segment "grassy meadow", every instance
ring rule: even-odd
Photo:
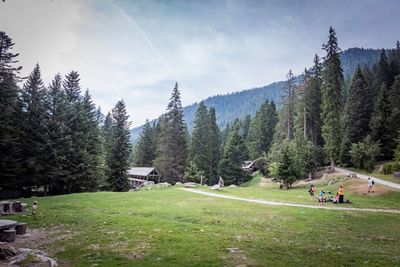
[[[321,266],[400,266],[400,214],[310,209],[270,206],[211,197],[195,194],[172,187],[121,193],[99,192],[26,199],[22,200],[30,204],[37,199],[39,203],[38,220],[33,220],[30,216],[18,215],[9,218],[27,222],[32,230],[32,241],[17,245],[42,249],[59,260],[61,266]],[[266,182],[257,176],[247,187],[226,188],[220,193],[239,196],[298,203],[310,203],[305,187],[300,184],[291,190],[278,190],[276,184]],[[399,208],[400,192],[390,191],[371,196],[364,195],[359,192],[348,193],[355,207]],[[317,187],[324,186],[324,189],[334,190],[337,185],[327,186],[322,182]],[[349,186],[355,181],[342,181]]]

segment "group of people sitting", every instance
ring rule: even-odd
[[[348,200],[344,201],[344,190],[342,184],[339,188],[339,189],[335,196],[334,197],[330,191],[326,192],[325,191],[321,189],[317,198],[318,202],[322,203],[331,202],[335,204],[340,203],[352,203]],[[313,185],[311,185],[311,186],[308,192],[309,192],[311,200],[313,200],[316,196],[315,197],[315,192],[317,191],[316,187]]]

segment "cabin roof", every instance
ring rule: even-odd
[[[133,167],[128,170],[128,175],[142,176],[146,176],[150,175],[153,171],[158,175],[158,173],[155,169],[154,167]]]

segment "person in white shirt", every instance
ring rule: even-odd
[[[371,178],[369,176],[368,179],[368,193],[374,192],[373,191],[373,182]]]
[[[36,213],[38,206],[38,205],[37,201],[34,201],[32,207],[32,215],[36,221],[37,217],[36,219]]]

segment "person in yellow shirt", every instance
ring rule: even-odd
[[[338,191],[339,199],[339,203],[344,203],[344,190],[342,185],[341,184]]]

